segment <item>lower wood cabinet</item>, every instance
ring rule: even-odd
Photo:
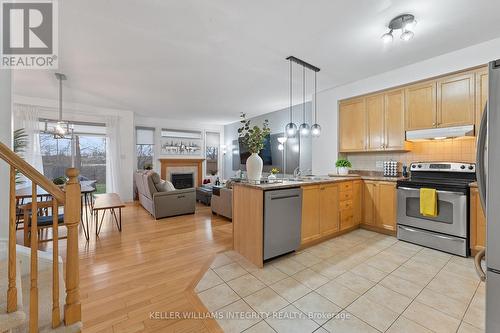
[[[478,189],[473,187],[470,192],[470,246],[473,253],[474,254],[481,250],[485,248],[486,242],[486,220],[484,212],[480,201]]]
[[[396,182],[374,181],[364,181],[363,196],[363,223],[376,228],[394,232],[396,228],[397,200],[396,191]]]
[[[302,187],[302,213],[301,236],[301,243],[305,243],[316,239],[320,237],[319,201],[319,185],[314,185],[312,186],[306,186]]]
[[[322,236],[330,234],[339,231],[339,210],[338,206],[339,202],[339,187],[335,184],[329,184],[327,185],[320,185],[319,190],[319,210],[320,232]]]

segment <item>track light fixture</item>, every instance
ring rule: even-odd
[[[402,14],[392,19],[388,25],[389,31],[383,34],[381,38],[384,43],[391,43],[394,38],[394,30],[401,30],[400,38],[405,41],[411,40],[414,36],[413,30],[417,22],[414,16],[410,14]]]

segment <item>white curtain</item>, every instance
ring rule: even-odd
[[[38,107],[30,105],[14,104],[14,129],[24,129],[27,136],[28,143],[25,151],[23,155],[24,160],[34,167],[43,174],[43,166],[40,143],[40,129],[39,112]],[[23,183],[23,186],[29,186],[29,183]]]
[[[120,179],[120,170],[121,148],[119,133],[119,126],[120,122],[118,116],[106,116],[106,140],[107,138],[106,147],[106,191],[109,193],[120,193],[121,188]]]

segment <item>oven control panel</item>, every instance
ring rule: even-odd
[[[410,169],[412,172],[425,171],[453,172],[476,173],[476,167],[475,163],[445,162],[415,162],[410,164]]]

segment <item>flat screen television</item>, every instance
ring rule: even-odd
[[[269,134],[268,136],[266,136],[264,144],[264,148],[260,151],[259,155],[262,159],[263,161],[263,165],[272,165],[271,138]],[[240,161],[241,164],[246,164],[246,160],[251,154],[245,144],[243,143],[241,138],[239,138],[238,141],[239,145]]]

